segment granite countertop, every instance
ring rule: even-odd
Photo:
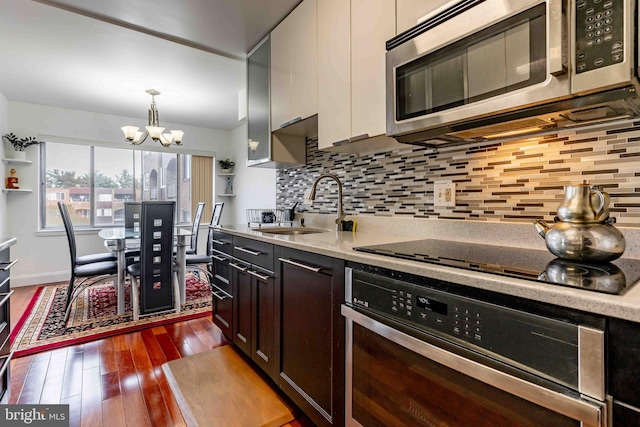
[[[297,235],[276,235],[261,232],[244,225],[223,225],[220,229],[234,235],[252,238],[261,241],[350,261],[382,267],[501,293],[602,315],[640,322],[640,286],[633,286],[621,295],[613,295],[527,280],[439,265],[412,261],[355,251],[354,247],[400,242],[422,239],[418,237],[412,239],[405,236],[387,235],[376,232],[339,232],[329,229],[324,233]]]
[[[3,250],[17,243],[17,239],[14,237],[12,238],[0,238],[0,250]]]

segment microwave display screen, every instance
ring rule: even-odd
[[[396,69],[396,120],[400,121],[448,109],[493,97],[545,81],[546,75],[546,8],[544,3],[504,20],[473,35],[420,57]]]

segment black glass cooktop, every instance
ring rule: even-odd
[[[435,240],[419,240],[413,241],[353,248],[359,251],[416,261],[431,263],[519,278],[613,294],[620,294],[627,290],[640,279],[640,260],[621,258],[611,263],[591,263],[558,259],[548,251]]]

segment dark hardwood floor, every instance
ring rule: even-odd
[[[130,426],[143,427],[184,426],[185,422],[161,368],[162,364],[168,361],[206,351],[225,342],[222,333],[212,322],[210,316],[130,333],[15,359],[11,361],[10,403],[29,404],[70,404],[70,426]],[[16,288],[10,299],[12,328],[24,312],[37,286]],[[290,427],[313,427],[312,423],[305,417],[301,417],[285,426]]]

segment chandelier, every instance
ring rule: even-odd
[[[180,130],[170,130],[169,133],[163,133],[165,128],[159,126],[158,112],[155,101],[155,96],[161,93],[154,89],[149,89],[145,91],[153,97],[150,108],[148,111],[148,124],[145,128],[145,132],[139,131],[139,127],[133,126],[125,126],[121,128],[125,136],[125,139],[133,145],[137,145],[142,144],[149,135],[154,141],[159,142],[166,147],[170,146],[172,143],[176,145],[181,145],[184,132]]]

